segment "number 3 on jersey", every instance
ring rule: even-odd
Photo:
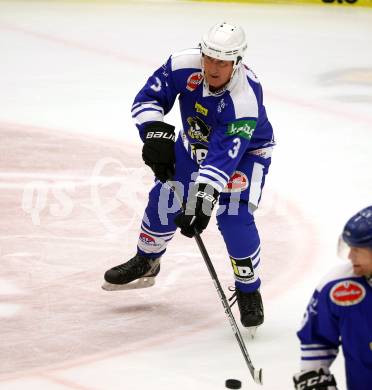
[[[238,138],[234,138],[232,142],[234,143],[234,146],[228,152],[229,157],[233,159],[235,159],[237,156],[238,155],[241,144],[241,140],[237,137]]]

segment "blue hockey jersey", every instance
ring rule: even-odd
[[[346,369],[346,375],[348,390],[372,390],[372,289],[371,282],[364,277],[354,276],[351,263],[337,268],[318,286],[313,295],[305,313],[302,328],[297,334],[301,342],[301,370],[317,369],[321,367],[329,367],[337,355],[340,344],[344,353]]]
[[[192,160],[199,164],[198,176],[196,181],[210,184],[220,191],[225,187],[243,155],[249,153],[263,156],[269,159],[274,142],[272,126],[268,120],[263,102],[262,89],[260,84],[253,72],[241,63],[228,85],[222,90],[217,93],[211,93],[205,84],[203,78],[200,49],[189,49],[172,55],[164,65],[157,69],[137,95],[132,108],[132,114],[143,140],[145,125],[153,121],[163,121],[164,117],[172,108],[178,95],[182,125],[177,141],[182,143]]]

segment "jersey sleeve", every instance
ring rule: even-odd
[[[179,92],[173,79],[171,62],[173,57],[170,57],[167,62],[154,72],[152,76],[150,76],[143,88],[137,94],[133,103],[131,113],[142,139],[144,135],[144,126],[150,122],[159,121],[163,121],[164,116],[172,109],[176,98]]]
[[[330,287],[326,287],[319,291],[315,290],[304,315],[302,326],[297,335],[301,343],[301,370],[309,370],[321,368],[328,368],[337,356],[340,343],[339,318],[332,312],[329,294]]]

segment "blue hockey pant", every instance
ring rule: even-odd
[[[217,210],[217,224],[225,243],[234,273],[236,287],[243,291],[249,292],[257,290],[260,285],[259,271],[260,267],[260,238],[256,227],[253,213],[260,201],[262,191],[271,160],[260,156],[247,154],[241,159],[235,172],[231,177],[230,181],[219,197],[219,206]],[[174,218],[180,211],[180,206],[173,193],[166,184],[156,181],[149,194],[149,199],[142,222],[137,249],[139,254],[154,258],[163,255],[177,228],[174,222]],[[187,193],[197,176],[198,166],[188,155],[180,142],[176,142],[176,169],[174,179],[179,191],[183,196],[183,203],[187,198]]]

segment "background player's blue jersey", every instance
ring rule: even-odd
[[[182,143],[191,159],[200,165],[196,181],[213,185],[220,193],[225,186],[235,171],[243,155],[248,153],[263,156],[269,159],[274,142],[272,126],[268,120],[263,102],[262,89],[259,82],[251,70],[240,64],[230,82],[226,87],[217,93],[211,93],[203,80],[200,49],[189,49],[173,55],[168,60],[164,65],[154,72],[145,85],[136,96],[132,109],[132,115],[143,139],[145,125],[153,121],[163,121],[164,116],[171,110],[178,95],[182,122],[182,127],[177,142]]]
[[[338,268],[329,275],[325,279],[316,289],[307,308],[304,318],[302,329],[297,333],[301,343],[301,370],[307,370],[316,369],[322,367],[329,367],[337,355],[339,347],[341,344],[345,358],[347,385],[349,390],[372,390],[372,289],[371,282],[364,277],[358,277],[353,274],[352,266],[348,264]]]

